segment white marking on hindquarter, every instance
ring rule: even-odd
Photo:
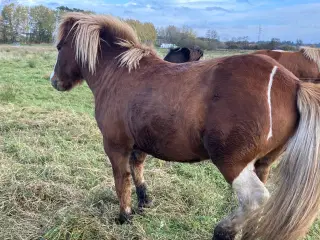
[[[273,135],[272,130],[272,113],[271,96],[271,92],[274,76],[276,73],[278,67],[276,66],[274,66],[270,75],[270,77],[268,87],[267,95],[268,99],[269,111],[269,123],[270,121],[269,132],[267,138],[268,141]]]
[[[232,186],[238,197],[239,203],[243,210],[249,211],[258,208],[264,202],[268,199],[270,195],[268,191],[264,185],[257,176],[254,170],[254,164],[256,160],[254,160],[247,165],[242,171],[236,179],[232,182]]]

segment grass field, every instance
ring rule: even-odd
[[[51,240],[100,240],[135,239],[180,240],[211,239],[213,226],[236,206],[235,198],[229,186],[210,161],[199,164],[166,164],[162,161],[149,157],[146,167],[145,177],[151,193],[154,198],[154,207],[145,211],[145,216],[136,215],[131,225],[116,225],[114,219],[118,213],[118,206],[110,163],[106,159],[103,151],[102,140],[93,116],[93,96],[85,83],[68,93],[62,93],[53,89],[48,81],[57,53],[52,47],[46,46],[20,47],[0,46],[0,240],[32,239]],[[320,223],[316,222],[306,239],[315,240],[320,238]],[[241,54],[236,52],[205,52],[205,59],[224,55]],[[133,206],[136,207],[136,197],[133,190]],[[167,50],[159,50],[159,55],[164,56]]]

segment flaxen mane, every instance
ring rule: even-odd
[[[320,49],[316,48],[308,47],[300,47],[300,52],[302,52],[304,56],[310,60],[314,61],[317,65],[320,72]]]
[[[59,43],[66,33],[68,31],[74,30],[74,40],[76,52],[76,60],[83,65],[87,64],[91,73],[95,73],[98,53],[101,41],[107,42],[100,38],[100,31],[105,28],[112,37],[113,35],[114,43],[120,46],[129,49],[119,55],[119,60],[120,66],[126,66],[130,70],[137,68],[141,59],[150,54],[156,55],[155,51],[150,47],[145,46],[140,43],[134,30],[126,23],[113,16],[87,14],[81,13],[66,13],[63,17],[61,22],[58,28],[58,32],[56,42]],[[72,24],[72,28],[70,29],[70,23]]]
[[[152,47],[149,47],[138,43],[138,44],[125,40],[121,40],[116,43],[121,46],[130,49],[118,55],[120,62],[120,67],[125,66],[129,69],[129,73],[132,69],[136,69],[139,65],[140,61],[142,58],[152,54],[152,55],[156,55],[156,53]]]

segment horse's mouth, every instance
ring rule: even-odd
[[[71,82],[69,82],[65,83],[59,80],[53,79],[55,80],[51,80],[51,84],[56,90],[61,91],[68,91],[70,90],[76,86],[81,84],[82,82],[82,80],[78,80]]]
[[[51,80],[51,84],[56,90],[61,91],[65,91],[68,90],[64,87],[62,82],[58,80]]]

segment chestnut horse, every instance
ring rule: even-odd
[[[181,63],[195,61],[199,61],[203,56],[203,51],[197,46],[192,47],[194,48],[189,48],[185,47],[179,48],[170,49],[168,53],[163,60],[175,63]]]
[[[62,19],[58,29],[57,41],[58,57],[51,78],[51,84],[58,91],[70,90],[85,79],[94,96],[95,102],[95,117],[103,138],[104,149],[112,165],[117,195],[120,203],[120,222],[131,220],[131,192],[130,175],[133,179],[141,208],[151,205],[143,175],[144,162],[146,154],[168,161],[187,162],[194,162],[211,159],[238,196],[239,207],[217,225],[214,231],[213,240],[235,239],[236,234],[242,229],[242,239],[250,240],[257,239],[269,240],[273,239],[290,240],[304,236],[317,215],[320,201],[320,86],[310,83],[302,82],[275,60],[267,56],[259,55],[242,55],[202,61],[177,64],[167,62],[157,56],[153,49],[140,44],[136,34],[129,25],[112,16],[88,15],[81,13],[69,13]],[[285,154],[280,163],[279,180],[274,194],[269,199],[269,193],[264,184],[269,174],[270,165],[285,150]],[[138,158],[130,158],[130,154],[135,148],[141,152]]]
[[[288,51],[266,50],[258,50],[252,54],[263,54],[271,57],[276,60],[290,71],[301,80],[305,81],[318,82],[320,81],[320,49],[316,48],[306,47],[301,47],[299,51],[292,52]]]

